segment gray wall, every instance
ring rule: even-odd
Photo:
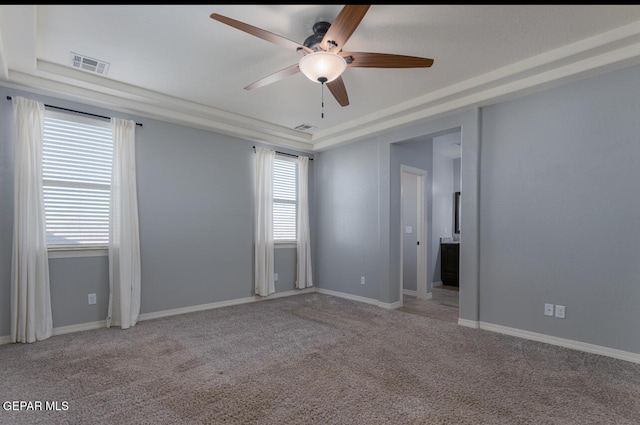
[[[318,206],[317,235],[317,274],[319,287],[350,294],[372,298],[384,303],[399,302],[400,246],[400,165],[403,161],[401,152],[414,150],[406,158],[406,165],[428,170],[427,189],[427,203],[431,204],[432,137],[461,130],[464,159],[462,173],[466,196],[463,200],[462,221],[467,229],[465,243],[461,245],[460,275],[466,286],[460,288],[460,318],[477,321],[478,315],[478,225],[477,221],[478,197],[479,110],[472,109],[412,125],[398,128],[371,138],[334,148],[320,153],[316,170],[316,201]],[[359,285],[359,277],[366,274],[368,283],[373,278],[374,285]],[[427,207],[427,232],[431,234],[431,209]],[[427,261],[427,277],[431,275],[431,263]],[[431,256],[431,244],[427,244],[427,255]]]
[[[404,290],[417,291],[417,234],[418,216],[417,211],[418,205],[417,201],[418,197],[418,176],[408,173],[404,173],[402,177],[402,190],[401,194],[403,227],[402,233],[403,247],[403,262],[402,266],[403,270],[402,279]],[[411,228],[409,233],[405,232],[407,227]]]
[[[0,88],[0,125],[0,336],[10,335],[10,321],[11,317],[10,310],[10,290],[12,247],[13,221],[13,186],[14,182],[13,173],[13,122],[12,105],[10,101],[4,99],[7,94]]]
[[[397,301],[399,225],[399,161],[394,143],[460,126],[462,130],[462,220],[460,317],[640,353],[639,323],[640,227],[637,216],[640,209],[640,139],[640,67],[635,66],[484,108],[481,116],[475,109],[415,125],[318,154],[316,189],[317,193],[316,284],[322,287],[390,302]],[[250,142],[144,119],[145,128],[139,130],[138,157],[143,267],[143,307],[145,312],[222,300],[226,297],[248,296],[251,292],[251,247],[229,239],[227,231],[197,215],[230,217],[252,211],[250,182]],[[89,312],[86,304],[87,280],[100,297],[106,283],[104,258],[52,259],[52,298],[56,326],[102,319],[104,303]],[[10,101],[0,103],[0,335],[8,335],[12,204],[12,126]],[[544,302],[566,305],[566,320],[543,316]],[[243,220],[232,237],[250,241],[252,221]],[[216,167],[232,174],[233,196],[230,188],[217,181]],[[156,268],[169,269],[152,255],[160,256],[180,271],[164,276]],[[185,220],[169,221],[183,226],[184,233],[177,232],[162,221],[185,215]],[[223,165],[217,154],[247,172],[238,174]],[[205,235],[194,236],[194,247],[179,238],[184,234],[193,236],[196,228]],[[163,304],[148,291],[166,292]],[[278,251],[279,261],[292,261],[286,251]],[[57,105],[79,109],[78,105],[56,100]],[[0,96],[21,94],[0,88]],[[97,108],[82,107],[86,111],[104,113]],[[182,190],[193,191],[187,202]],[[482,150],[477,135],[482,127]],[[161,206],[166,210],[157,214],[153,208]],[[360,285],[360,276],[366,276],[366,285]],[[167,182],[172,192],[159,186]],[[179,206],[186,201],[189,212]],[[206,264],[190,261],[194,256]],[[197,280],[210,276],[209,283]],[[198,192],[191,184],[199,181]],[[177,288],[191,295],[181,296]],[[82,276],[70,272],[80,269]]]
[[[482,321],[627,351],[640,353],[640,308],[640,262],[638,258],[640,251],[640,67],[635,66],[577,82],[483,109],[480,193],[480,283],[480,317]],[[544,303],[566,305],[566,320],[543,316]]]
[[[316,197],[319,208],[317,222],[317,250],[316,261],[318,265],[316,274],[318,286],[325,289],[338,291],[369,298],[378,299],[379,272],[378,265],[378,188],[379,184],[378,145],[374,138],[317,154],[316,175]],[[361,276],[365,276],[365,285],[360,284]]]
[[[441,281],[441,264],[440,241],[440,237],[452,237],[454,225],[453,218],[454,184],[454,160],[447,156],[434,152],[433,155],[433,200],[431,205],[433,213],[433,228],[431,240],[433,256],[430,257],[432,265],[432,282],[436,282]]]
[[[399,287],[389,289],[387,280],[384,287],[380,287],[381,280],[393,276],[395,284],[399,283],[401,174],[399,169],[402,164],[431,171],[431,139],[410,140],[390,146],[390,156],[385,157],[390,171],[388,183],[391,202],[389,212],[394,219],[388,230],[393,244],[391,248],[383,245],[380,229],[380,191],[386,179],[380,168],[380,142],[373,138],[322,152],[317,156],[316,173],[316,195],[319,208],[317,227],[318,253],[316,257],[318,286],[322,288],[374,299],[387,303],[398,301]],[[392,267],[387,270],[379,260],[381,256],[386,257],[383,249],[390,249],[394,260]],[[427,202],[431,202],[430,195],[431,180],[428,174],[426,183],[428,189]],[[427,210],[427,231],[430,232],[431,216]],[[360,284],[360,276],[365,276],[365,285]]]
[[[49,261],[51,293],[51,305],[55,327],[100,321],[107,317],[109,290],[109,280],[108,271],[109,264],[107,255],[99,257],[69,258],[56,258]],[[88,305],[88,296],[91,292],[96,294],[96,305]],[[2,335],[9,334],[10,328],[7,324],[7,332]]]
[[[0,87],[0,98],[19,95],[59,106],[102,115],[124,117],[143,123],[143,127],[136,127],[136,156],[142,275],[141,294],[141,314],[246,297],[253,295],[253,142],[183,126],[117,113],[56,98]],[[105,320],[108,300],[108,257],[50,259],[51,292],[54,327]],[[2,100],[0,107],[0,336],[10,334],[10,286],[13,207],[13,117],[11,102]],[[276,291],[295,289],[295,248],[278,248],[275,254],[275,269],[279,274]],[[310,203],[312,240],[315,235],[313,160],[310,164]],[[97,305],[87,305],[87,293],[97,293]]]

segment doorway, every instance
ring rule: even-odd
[[[461,159],[462,155],[461,132],[457,131],[433,137],[432,204],[433,209],[432,220],[432,276],[430,276],[432,283],[432,301],[444,307],[449,307],[455,309],[457,315],[459,308],[460,268],[461,230],[460,219],[461,205]]]
[[[425,213],[427,209],[426,200],[427,171],[425,170],[401,164],[401,190],[400,269],[400,300],[403,300],[404,295],[410,295],[422,300],[430,299],[431,295],[428,291],[429,286],[427,280],[427,245],[428,241],[426,227],[426,217]]]

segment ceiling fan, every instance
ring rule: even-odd
[[[303,55],[299,62],[261,79],[245,87],[245,90],[250,90],[270,84],[301,72],[311,80],[326,85],[331,93],[342,107],[349,105],[349,101],[345,85],[341,75],[347,67],[380,68],[423,68],[432,66],[434,59],[410,56],[381,53],[357,52],[346,52],[342,49],[369,9],[371,5],[345,5],[332,23],[321,21],[313,25],[313,33],[301,44],[265,30],[216,13],[210,14],[211,18],[235,28],[290,50],[295,51]]]

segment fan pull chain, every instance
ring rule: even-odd
[[[324,116],[324,86],[327,81],[327,78],[323,77],[319,77],[318,80],[321,84],[321,108],[322,106],[321,113],[321,117],[323,120]]]
[[[322,109],[321,112],[321,119],[325,118],[324,117],[324,83],[321,83],[321,99],[322,97],[321,105]]]

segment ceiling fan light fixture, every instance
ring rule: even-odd
[[[334,53],[322,51],[311,53],[302,57],[299,63],[300,71],[308,78],[312,81],[319,83],[328,83],[338,78],[347,68],[347,64],[344,58]]]

